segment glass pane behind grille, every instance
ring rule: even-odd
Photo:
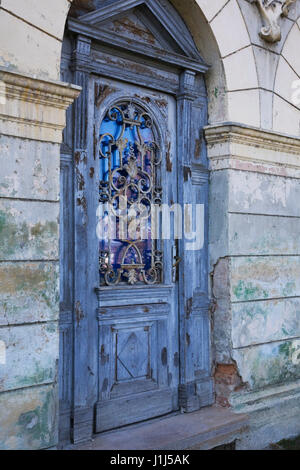
[[[100,285],[137,284],[156,284],[162,282],[162,253],[152,235],[151,207],[160,205],[162,200],[162,191],[160,179],[161,163],[161,151],[157,139],[155,126],[152,119],[143,108],[132,102],[127,101],[119,103],[109,109],[101,125],[100,134],[100,219],[102,238],[100,242]]]

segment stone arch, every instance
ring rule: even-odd
[[[188,0],[184,2],[173,0],[173,4],[182,16],[189,28],[201,52],[211,67],[207,77],[207,84],[210,101],[209,109],[210,123],[229,120],[259,126],[260,122],[259,101],[259,92],[257,88],[257,76],[249,34],[237,0],[220,0],[213,2],[206,0]],[[24,7],[23,2],[3,0],[2,4],[0,21],[2,33],[0,47],[4,51],[0,61],[0,65],[7,67],[11,70],[29,74],[39,78],[59,80],[61,48],[65,24],[71,4],[92,10],[94,0],[55,0],[50,3],[46,0],[32,0]],[[241,74],[235,73],[239,63],[246,63],[248,68],[248,80]],[[11,42],[9,33],[13,28],[17,40]],[[228,33],[228,24],[234,24],[234,28]],[[20,48],[18,44],[26,44],[26,48]]]
[[[300,102],[299,97],[300,75],[300,62],[295,45],[300,43],[300,32],[299,21],[295,21],[288,33],[282,46],[281,54],[278,60],[274,81],[273,114],[273,129],[277,132],[281,132],[293,135],[299,135],[300,129]]]
[[[258,86],[257,71],[249,33],[239,3],[235,0],[220,0],[212,2],[205,0],[187,0],[183,3],[179,0],[172,0],[173,4],[178,10],[188,26],[203,57],[211,67],[207,75],[207,84],[209,103],[209,124],[227,121],[237,122],[260,127],[260,104]],[[248,71],[247,76],[237,73],[239,68],[246,65]],[[229,32],[228,24],[234,26]]]
[[[207,85],[209,100],[209,124],[224,121],[232,121],[295,135],[299,135],[299,110],[292,102],[291,81],[300,75],[298,60],[293,46],[299,39],[300,29],[295,19],[299,17],[299,4],[291,8],[289,18],[282,22],[282,40],[277,44],[266,47],[258,35],[261,19],[255,6],[247,1],[229,0],[220,0],[213,2],[206,0],[171,0],[188,26],[203,57],[212,66],[207,75]],[[61,51],[65,24],[71,5],[91,9],[95,0],[55,0],[50,3],[46,0],[30,0],[24,8],[23,3],[16,0],[3,0],[0,9],[0,22],[2,34],[0,41],[1,50],[0,65],[9,70],[29,75],[41,79],[59,80]],[[10,39],[10,30],[14,30],[15,40]],[[245,65],[247,69],[247,74],[240,73]],[[234,25],[229,34],[228,24]],[[270,75],[266,71],[267,66],[270,70]],[[292,80],[286,80],[287,74]],[[26,45],[21,49],[20,44]]]

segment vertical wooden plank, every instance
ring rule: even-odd
[[[97,304],[94,290],[97,285],[98,266],[96,236],[95,230],[96,224],[96,205],[94,200],[95,192],[92,188],[92,174],[91,169],[94,165],[92,119],[89,109],[93,109],[89,102],[90,96],[89,92],[90,80],[89,69],[91,40],[79,35],[76,40],[76,47],[73,57],[72,65],[75,83],[83,88],[81,94],[74,105],[75,132],[74,141],[74,262],[75,267],[74,274],[74,385],[73,412],[73,441],[78,442],[91,438],[93,431],[94,407],[97,397],[97,343],[98,333],[96,312]]]
[[[115,368],[116,359],[115,354],[115,349],[116,333],[112,331],[112,327],[109,325],[102,325],[99,329],[100,333],[99,338],[99,346],[100,350],[99,359],[100,364],[99,369],[99,398],[104,401],[109,400],[112,387],[114,382],[114,378],[112,372]]]
[[[183,237],[179,245],[181,260],[179,278],[180,351],[180,375],[179,398],[181,408],[188,412],[194,411],[211,403],[213,399],[212,380],[210,376],[209,337],[204,337],[203,331],[208,332],[209,319],[207,242],[208,244],[208,177],[207,162],[202,134],[202,129],[206,121],[206,113],[201,110],[205,107],[205,103],[201,104],[201,95],[203,91],[203,80],[193,72],[187,70],[181,74],[179,95],[177,95],[178,139],[179,169],[178,174],[179,202],[184,208],[188,205],[194,206],[194,216],[197,204],[203,204],[205,211],[205,224],[204,245],[202,249],[194,251],[190,249],[190,242]],[[183,225],[183,233],[194,231],[191,218],[185,210],[182,210],[185,214]],[[200,358],[206,361],[205,366],[196,363],[195,352],[200,348]],[[196,315],[199,308],[205,312],[202,323],[196,322]],[[207,393],[207,387],[212,393]],[[200,391],[205,389],[205,394]]]
[[[60,305],[59,328],[60,335],[59,372],[59,440],[60,444],[69,444],[71,439],[72,393],[73,395],[73,248],[73,212],[73,157],[72,153],[73,141],[73,105],[68,108],[66,115],[66,127],[63,133],[63,142],[61,146],[60,173]],[[62,51],[61,72],[61,80],[65,82],[71,83],[73,79],[72,72],[70,68],[71,53],[72,45],[70,39],[66,37],[63,43]]]
[[[61,443],[70,442],[71,436],[70,432],[71,422],[71,415],[73,378],[73,275],[73,240],[70,236],[73,232],[73,174],[72,155],[61,155],[60,191],[61,195],[60,208],[60,315],[59,319],[60,339],[59,383],[60,417],[59,431],[60,433],[59,440]]]

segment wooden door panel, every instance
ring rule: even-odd
[[[110,331],[109,346],[106,339],[106,346],[111,350],[111,364],[109,377],[100,377],[100,382],[104,385],[107,378],[110,389],[110,397],[124,396],[131,392],[132,393],[141,392],[158,386],[157,373],[157,361],[155,355],[157,344],[157,322],[140,321],[139,323],[132,323],[128,322],[121,325],[110,325]],[[105,346],[101,345],[103,351]],[[145,388],[143,390],[142,383]]]
[[[142,393],[133,397],[129,397],[98,403],[97,407],[96,424],[96,432],[98,433],[131,424],[136,423],[150,419],[156,416],[161,416],[173,411],[174,407],[173,402],[173,396],[171,391],[167,389],[159,391]]]
[[[133,383],[136,381],[151,379],[151,369],[152,361],[151,354],[152,348],[150,347],[153,325],[145,323],[147,324],[135,325],[130,325],[123,327],[116,327],[112,328],[114,348],[115,352],[114,356],[115,368],[115,376],[116,384],[122,385],[122,382],[129,382]]]
[[[97,290],[99,305],[98,315],[99,331],[99,398],[96,407],[96,431],[100,432],[169,413],[178,409],[179,355],[177,296],[177,286],[172,277],[174,234],[171,228],[170,239],[160,243],[163,250],[162,276],[154,286],[142,282],[142,277],[133,285],[126,283],[126,276],[121,275],[115,285],[103,285]],[[95,135],[99,135],[99,147],[102,141],[102,120],[106,119],[106,123],[114,116],[113,112],[106,114],[107,110],[121,102],[119,119],[125,115],[124,122],[128,121],[126,111],[122,112],[122,103],[130,102],[131,108],[137,99],[139,109],[145,109],[157,127],[157,134],[161,151],[161,168],[162,202],[170,206],[177,201],[177,163],[173,153],[176,148],[176,106],[173,98],[164,94],[123,83],[100,78],[96,78],[92,88],[97,95],[95,110]],[[118,145],[121,138],[114,137],[110,129],[109,138]],[[128,168],[127,155],[125,150],[123,168]],[[108,194],[109,183],[100,183],[100,188],[104,185]],[[136,121],[129,121],[126,125],[133,128]],[[129,136],[124,126],[121,135]],[[121,263],[121,271],[129,268]],[[131,142],[132,150],[138,142]],[[163,103],[161,112],[157,103]],[[99,159],[105,158],[103,151]],[[130,177],[135,178],[136,170]]]
[[[178,364],[174,363],[173,359],[176,354],[169,351],[173,338],[168,332],[169,319],[171,312],[171,306],[167,304],[141,305],[123,307],[99,308],[99,348],[100,352],[99,363],[99,385],[100,395],[97,407],[97,417],[96,426],[97,432],[111,429],[153,417],[166,414],[177,408],[177,387],[171,387],[170,375],[177,376],[173,368],[178,370]]]

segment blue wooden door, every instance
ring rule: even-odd
[[[99,392],[96,415],[96,431],[100,432],[170,413],[178,408],[179,363],[178,294],[176,274],[176,247],[174,218],[169,215],[177,201],[176,114],[176,101],[172,96],[104,78],[97,78],[93,84],[96,95],[95,116],[96,148],[99,182],[99,198],[97,235],[99,240],[99,278],[100,286],[98,290],[99,308]]]
[[[207,69],[186,26],[174,8],[167,0],[119,1],[108,0],[91,12],[69,20],[62,56],[62,80],[80,85],[82,92],[68,113],[61,160],[61,326],[60,395],[61,439],[81,442],[91,437],[94,432],[101,432],[166,414],[178,409],[189,413],[214,402],[211,372],[208,253],[208,202],[209,172],[203,128],[207,123],[207,99],[204,75]],[[159,215],[164,231],[160,239],[150,236],[153,229],[157,228],[149,211],[152,206],[164,206],[163,215]],[[199,210],[197,221],[195,228],[192,212]],[[196,239],[185,237],[184,230],[189,235],[196,232]],[[124,236],[124,226],[131,229]],[[174,226],[174,212],[178,221]]]

